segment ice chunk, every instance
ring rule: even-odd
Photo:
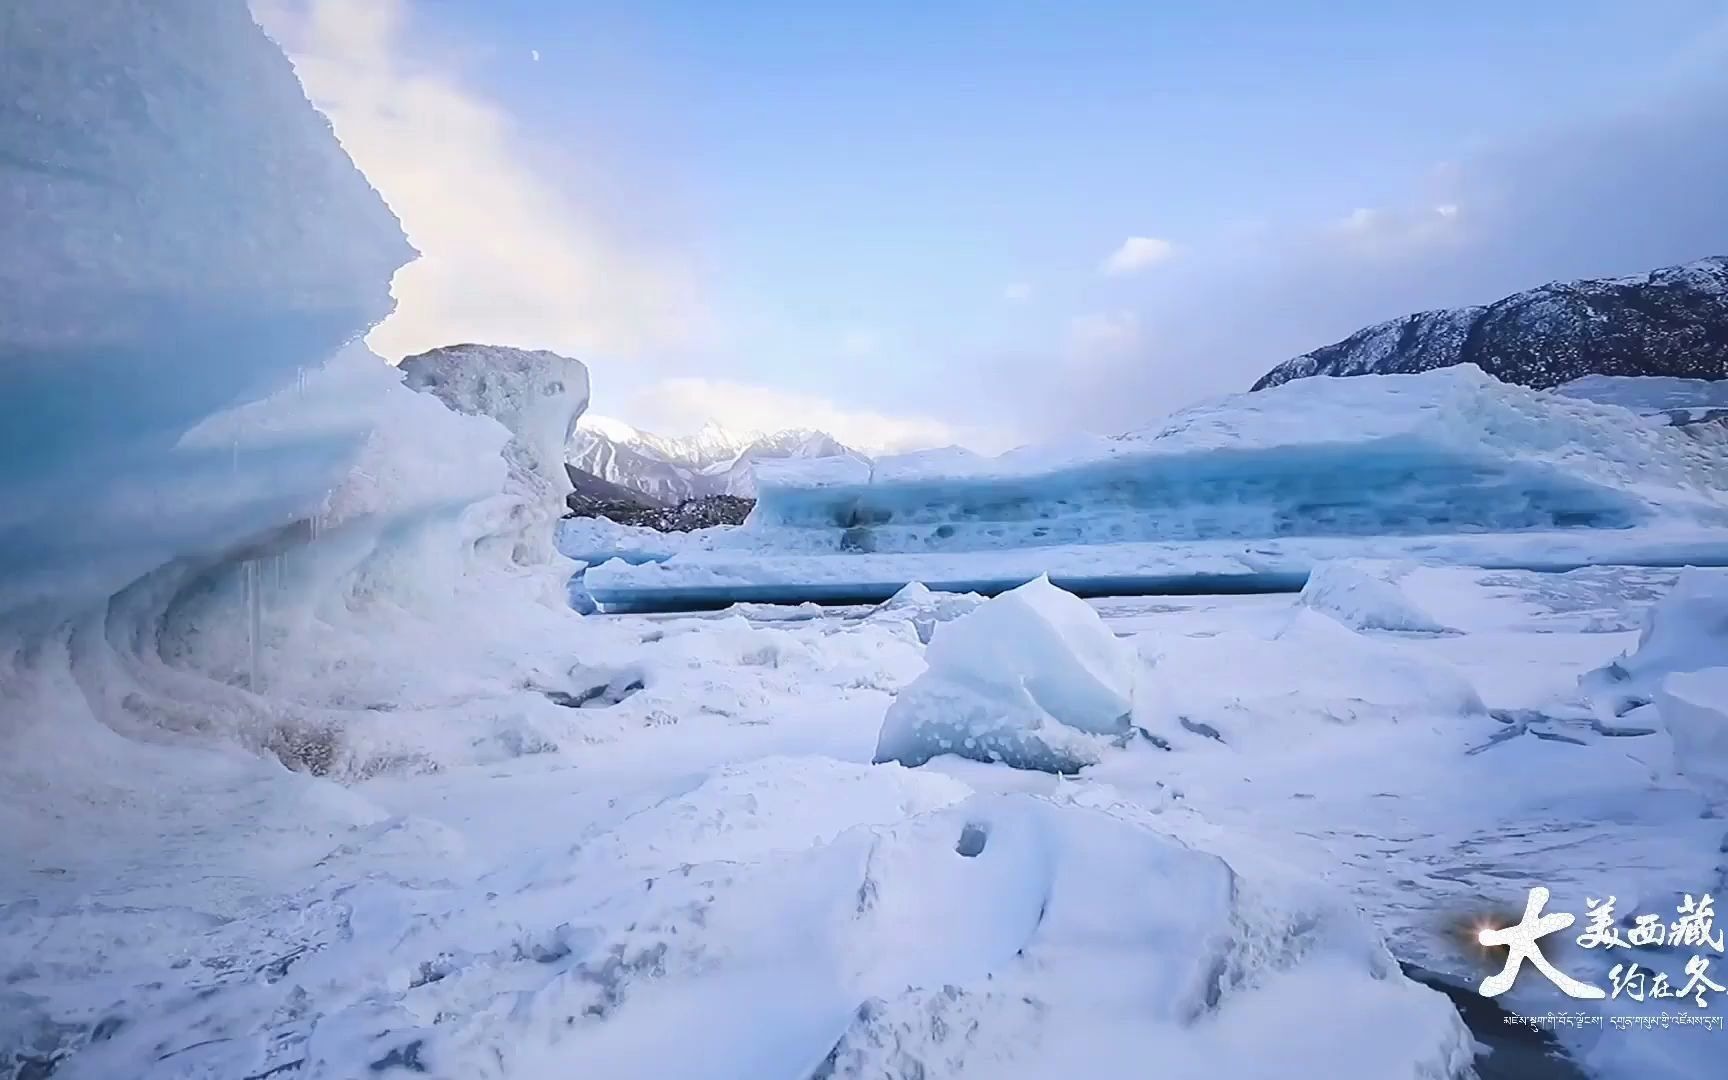
[[[1354,629],[1443,633],[1449,630],[1421,607],[1401,588],[1399,581],[1415,569],[1414,565],[1363,560],[1327,560],[1315,566],[1297,601],[1303,606],[1329,616]]]
[[[1648,610],[1636,649],[1583,677],[1581,687],[1606,722],[1652,703],[1674,742],[1676,768],[1719,798],[1728,798],[1728,570],[1689,567],[1682,571],[1671,591]]]
[[[1708,668],[1728,666],[1728,570],[1690,567],[1683,570],[1671,591],[1647,611],[1636,649],[1584,677],[1583,688],[1594,697],[1605,714],[1618,715],[1650,702],[1662,682],[1670,673],[1699,671]]]
[[[918,765],[944,753],[1042,771],[1071,772],[1097,760],[1102,747],[1130,736],[1135,663],[1131,649],[1117,640],[1091,606],[1040,578],[982,604],[935,635],[926,654],[930,670],[904,689],[887,712],[874,760]]]
[[[589,379],[586,367],[578,361],[546,350],[527,350],[498,346],[466,344],[443,347],[404,358],[398,365],[408,386],[436,395],[455,411],[498,419],[512,434],[511,456],[556,491],[560,499],[572,489],[563,461],[564,449],[589,403]]]
[[[1717,799],[1728,799],[1728,665],[1693,671],[1672,673],[1665,678],[1656,692],[1657,709],[1673,741],[1676,764],[1680,772],[1697,782]]]

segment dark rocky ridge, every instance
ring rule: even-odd
[[[668,505],[634,489],[609,481],[567,463],[566,469],[574,489],[567,499],[570,517],[603,517],[627,525],[649,527],[662,532],[687,531],[717,525],[740,525],[754,507],[754,500],[732,495],[714,495],[685,500],[675,505]]]
[[[613,517],[615,513],[635,512],[666,509],[668,505],[638,490],[615,483],[566,463],[565,467],[573,489],[567,497],[567,503],[571,516],[598,516]]]
[[[1364,329],[1343,340],[1279,364],[1252,386],[1255,391],[1304,377],[1418,372],[1461,363],[1473,363],[1500,380],[1545,390],[1587,375],[1664,376],[1714,380],[1728,378],[1728,257],[1716,257],[1633,277],[1550,284],[1512,295],[1490,305],[1412,314]]]

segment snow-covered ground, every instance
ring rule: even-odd
[[[112,0],[90,19],[57,0],[12,0],[0,80],[23,150],[0,161],[0,247],[0,859],[0,1076],[8,1080],[324,1080],[416,1074],[455,1078],[1022,1078],[1062,1076],[1437,1078],[1491,1071],[1531,1050],[1400,971],[1469,986],[1484,973],[1459,943],[1458,925],[1547,885],[1560,911],[1612,893],[1625,911],[1673,909],[1677,894],[1721,890],[1723,672],[1720,576],[1610,566],[1557,575],[1330,559],[1342,555],[1490,562],[1508,530],[1530,566],[1710,560],[1726,521],[1719,445],[1617,408],[1497,388],[1470,374],[1313,381],[1194,412],[1150,439],[976,469],[951,453],[869,473],[910,483],[850,494],[820,478],[760,522],[778,553],[876,544],[875,558],[951,558],[958,578],[1016,585],[1052,568],[1027,502],[921,503],[933,475],[975,494],[1020,485],[1054,513],[1061,483],[1081,482],[1060,523],[1091,547],[1197,583],[1309,585],[1302,594],[1082,602],[1045,581],[991,601],[906,587],[900,564],[867,580],[899,591],[883,608],[748,607],[707,616],[577,616],[564,587],[591,554],[739,556],[763,580],[753,528],[667,540],[593,527],[557,527],[567,480],[557,452],[586,400],[586,370],[564,357],[471,346],[394,371],[357,342],[389,310],[388,281],[413,252],[242,4]],[[1575,1061],[1614,1080],[1710,1075],[1718,1032],[1562,1029]],[[1527,973],[1509,999],[1521,1011],[1586,1009]],[[1617,954],[1569,949],[1554,958],[1596,984]],[[858,562],[821,580],[856,586]]]
[[[58,1064],[55,1077],[353,1076],[394,1066],[459,1077],[1128,1076],[1156,1059],[1162,1076],[1445,1077],[1464,1065],[1472,1047],[1445,998],[1403,978],[1385,953],[1468,987],[1490,972],[1462,943],[1456,927],[1481,912],[1520,908],[1530,885],[1553,889],[1552,910],[1583,912],[1585,898],[1614,894],[1625,912],[1720,888],[1724,826],[1683,773],[1655,708],[1604,725],[1578,680],[1637,645],[1644,610],[1673,586],[1673,572],[1608,568],[1559,575],[1362,566],[1322,596],[1107,598],[1092,603],[1132,658],[1136,721],[1151,733],[1072,777],[941,756],[917,768],[871,763],[890,703],[926,670],[919,621],[936,636],[978,606],[912,594],[887,607],[588,619],[566,637],[573,739],[556,749],[337,786],[233,750],[156,746],[109,734],[75,749],[101,762],[106,791],[55,801],[57,844],[31,845],[26,821],[0,829],[0,1048]],[[1558,1035],[1582,1066],[1610,1077],[1703,1077],[1720,1057],[1719,1031],[1564,1028]],[[1380,595],[1361,580],[1385,580],[1444,630],[1351,629]],[[1564,998],[1528,970],[1503,1004],[1519,1013],[1658,1010]],[[1608,955],[1568,946],[1548,953],[1568,973],[1605,986]]]

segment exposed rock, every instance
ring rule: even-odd
[[[1470,362],[1503,381],[1546,390],[1588,375],[1645,376],[1716,380],[1728,378],[1728,258],[1717,257],[1633,277],[1548,284],[1484,306],[1412,314],[1364,329],[1347,338],[1276,366],[1254,385],[1254,391],[1313,375],[1342,376],[1415,372]]]
[[[721,525],[740,525],[755,507],[754,499],[728,495],[716,495],[686,500],[675,506],[656,504],[639,493],[630,493],[635,498],[599,499],[582,499],[578,506],[578,495],[571,496],[571,517],[603,517],[622,524],[651,528],[661,532],[685,532]]]

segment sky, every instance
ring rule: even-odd
[[[253,0],[254,13],[290,54],[307,92],[423,254],[393,281],[399,309],[368,340],[387,359],[458,340],[552,348],[590,366],[595,412],[674,436],[711,421],[742,429],[820,428],[871,451],[958,443],[987,451],[1080,431],[1108,433],[1152,425],[1177,407],[1244,389],[1275,363],[1409,311],[1485,301],[1551,280],[1632,273],[1728,251],[1728,0],[1538,0],[1428,4],[1256,2],[1210,5],[1121,0],[806,3],[801,0],[634,0]]]

